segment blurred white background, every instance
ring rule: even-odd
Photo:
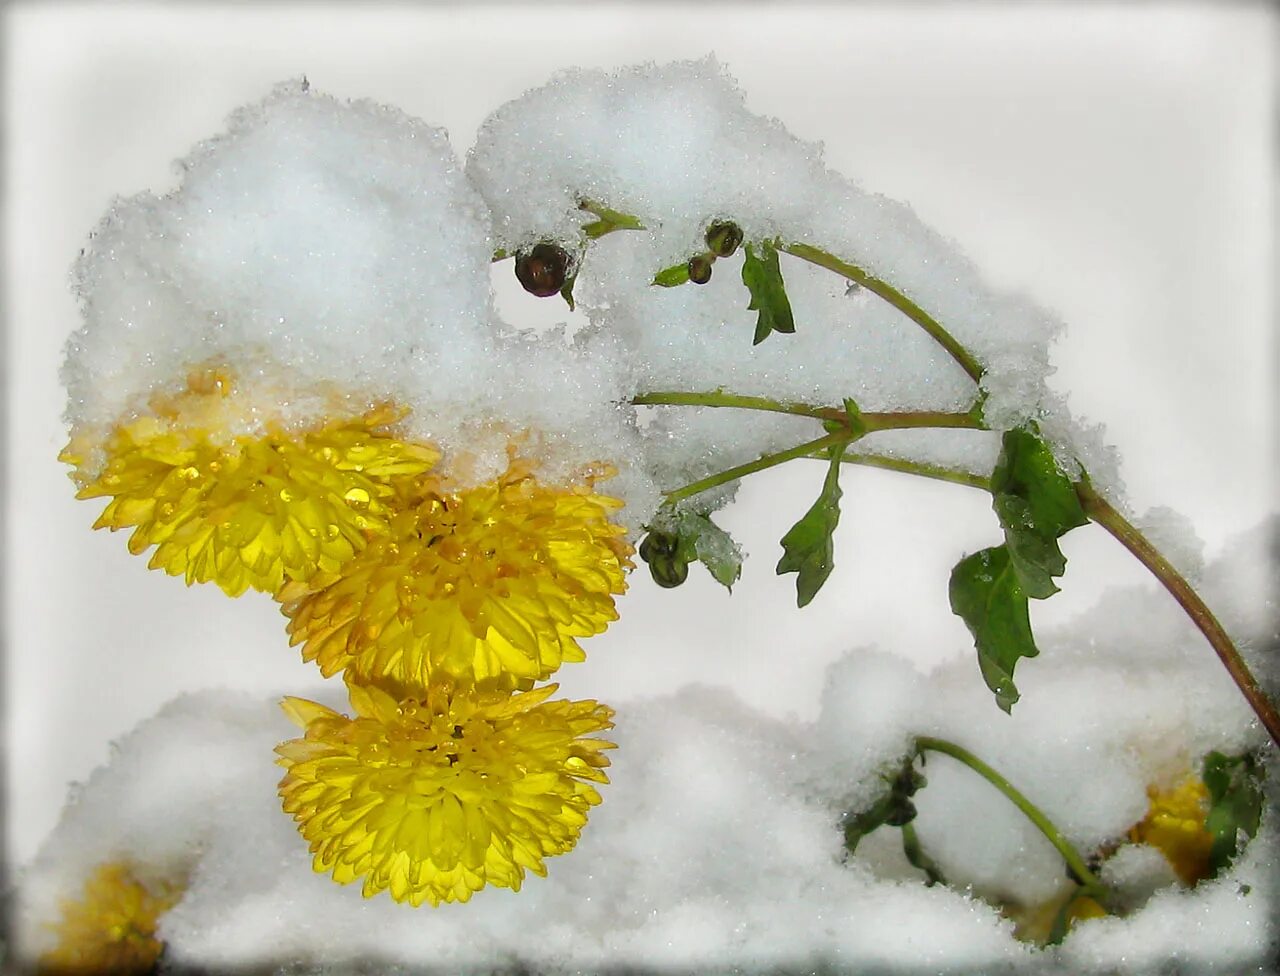
[[[1189,516],[1211,556],[1274,508],[1273,145],[1276,19],[1262,6],[1100,6],[576,5],[544,3],[529,8],[463,5],[10,5],[5,15],[7,393],[5,581],[8,857],[24,863],[56,820],[69,785],[109,758],[108,743],[180,691],[223,684],[265,694],[308,693],[321,679],[288,648],[277,609],[261,595],[230,601],[212,586],[190,590],[126,554],[125,536],[89,531],[101,505],[77,501],[56,456],[65,439],[58,371],[63,342],[78,322],[67,269],[112,196],[173,187],[171,161],[222,127],[227,112],[304,72],[316,87],[337,95],[374,97],[447,128],[460,155],[489,111],[566,66],[606,66],[716,54],[739,80],[752,111],[778,117],[796,136],[825,143],[829,164],[870,188],[904,200],[971,254],[995,284],[1027,292],[1068,322],[1054,381],[1081,415],[1107,423],[1136,511],[1167,504]],[[810,608],[795,610],[793,578],[774,578],[778,538],[810,504],[823,470],[802,462],[751,480],[721,520],[751,554],[731,598],[696,567],[684,589],[659,592],[641,566],[610,633],[588,642],[589,661],[561,674],[566,691],[616,704],[694,680],[731,686],[747,701],[776,715],[812,715],[826,664],[851,648],[875,642],[927,665],[971,650],[964,627],[947,609],[948,570],[963,553],[995,542],[998,531],[984,494],[870,470],[847,471],[835,574]],[[1142,581],[1142,573],[1112,540],[1090,526],[1064,540],[1071,564],[1060,595],[1033,608],[1038,627],[1070,618],[1109,586]],[[520,294],[503,304],[512,319],[549,314]]]

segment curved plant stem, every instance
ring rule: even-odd
[[[1092,489],[1086,481],[1076,484],[1077,495],[1086,513],[1130,551],[1161,583],[1180,605],[1211,645],[1234,681],[1275,743],[1280,744],[1280,715],[1264,693],[1221,624],[1196,592],[1144,535]]]
[[[1100,880],[1094,875],[1081,855],[1044,813],[995,770],[969,751],[950,741],[922,735],[915,740],[916,752],[933,751],[948,755],[964,764],[988,781],[1019,809],[1040,831],[1062,856],[1074,876],[1086,892],[1100,901],[1105,899],[1107,890]]]
[[[731,468],[666,493],[666,504],[672,504],[702,492],[794,459],[806,457],[816,452],[825,452],[829,449],[846,443],[852,438],[848,431],[840,431],[799,445],[787,450],[763,456],[754,461]]]
[[[976,383],[981,379],[984,370],[974,357],[935,319],[909,298],[890,284],[870,274],[858,266],[848,263],[821,249],[802,243],[784,243],[779,246],[779,250],[834,272],[866,288],[905,314],[935,340]]]

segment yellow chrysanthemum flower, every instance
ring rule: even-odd
[[[1134,842],[1148,844],[1160,849],[1184,885],[1193,885],[1210,874],[1210,856],[1214,837],[1206,828],[1205,823],[1209,808],[1209,794],[1206,786],[1196,775],[1190,775],[1174,788],[1163,790],[1154,786],[1148,787],[1149,808],[1145,818],[1129,830],[1129,839]]]
[[[306,433],[272,433],[255,437],[228,437],[226,432],[247,405],[235,402],[231,382],[221,371],[194,372],[184,394],[152,403],[154,413],[115,428],[105,446],[106,462],[93,477],[77,476],[80,498],[110,497],[94,528],[133,528],[128,547],[136,555],[155,545],[149,565],[192,582],[213,581],[234,597],[251,587],[274,594],[288,581],[308,581],[318,572],[336,572],[374,535],[385,531],[394,508],[395,480],[410,483],[424,475],[441,456],[433,447],[403,442],[383,429],[400,417],[392,407],[377,408],[358,418],[333,422]],[[89,452],[75,439],[61,457],[80,468]]]
[[[151,971],[164,948],[155,935],[157,919],[179,899],[180,891],[170,885],[153,891],[139,881],[127,864],[111,862],[99,866],[86,883],[82,899],[64,902],[61,922],[51,926],[58,938],[58,945],[39,959],[39,972],[53,974],[141,974]]]
[[[325,588],[287,587],[280,595],[292,644],[302,644],[304,659],[317,661],[326,677],[343,670],[360,683],[390,680],[413,686],[425,685],[440,673],[467,681],[503,683],[509,688],[526,687],[550,675],[564,662],[584,660],[577,638],[601,633],[617,616],[612,595],[623,593],[630,552],[622,529],[608,519],[623,503],[595,493],[589,484],[566,487],[539,484],[526,464],[514,459],[505,475],[467,490],[431,494],[416,508],[395,516],[388,534],[374,541]]]
[[[441,682],[399,703],[380,688],[348,686],[357,718],[349,718],[314,702],[288,697],[282,704],[289,717],[305,731],[305,737],[284,742],[276,749],[287,772],[279,785],[285,811],[295,818],[314,855],[313,867],[346,884],[362,876],[365,898],[387,889],[395,900],[414,904],[465,901],[486,884],[519,890],[526,869],[545,876],[544,858],[570,851],[587,821],[587,809],[601,800],[592,783],[607,783],[604,751],[614,744],[585,736],[611,728],[612,710],[594,701],[547,701],[556,685],[527,692],[487,691]]]

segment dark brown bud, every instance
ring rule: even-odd
[[[706,284],[712,277],[712,259],[705,255],[697,255],[689,260],[688,265],[689,280],[696,284]]]
[[[538,297],[547,297],[558,294],[565,285],[570,262],[569,256],[559,245],[543,242],[534,246],[530,251],[517,253],[515,264],[515,273],[523,288],[528,292]]]

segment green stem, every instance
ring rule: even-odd
[[[1274,742],[1280,746],[1280,715],[1263,692],[1224,628],[1201,598],[1190,585],[1142,533],[1083,481],[1076,485],[1077,496],[1089,517],[1119,541],[1154,575],[1179,604],[1212,646],[1226,669]]]
[[[1040,831],[1062,856],[1074,876],[1088,894],[1100,901],[1105,901],[1107,889],[1089,868],[1083,857],[1044,813],[995,770],[969,751],[949,741],[929,736],[920,736],[915,739],[916,752],[933,751],[948,755],[964,764],[988,781],[1019,809]]]
[[[844,407],[823,407],[795,401],[782,401],[764,397],[739,395],[718,390],[708,392],[654,391],[640,394],[630,401],[635,405],[689,406],[745,409],[782,413],[827,421],[845,422],[849,415]],[[881,430],[918,428],[950,428],[987,429],[975,409],[966,412],[924,411],[859,412],[863,433]]]
[[[979,382],[984,372],[983,367],[940,323],[909,298],[892,285],[857,266],[844,261],[821,249],[802,243],[780,244],[779,249],[791,255],[837,273],[872,292],[905,314],[935,340],[975,382]]]
[[[763,397],[737,395],[721,391],[703,392],[654,391],[641,394],[633,398],[631,402],[636,405],[696,406],[703,407],[724,407],[783,413],[823,420],[844,420],[846,416],[844,409],[823,407],[797,402],[781,401]]]
[[[851,438],[849,431],[840,431],[799,445],[787,450],[763,456],[754,461],[731,468],[666,493],[666,504],[671,505],[701,492],[798,458],[806,457],[816,452],[826,452],[831,448],[847,443]]]
[[[980,489],[990,492],[990,478],[964,470],[949,468],[944,466],[881,455],[865,453],[845,453],[842,458],[842,463],[861,465],[896,471]],[[822,459],[820,455],[813,456]]]

